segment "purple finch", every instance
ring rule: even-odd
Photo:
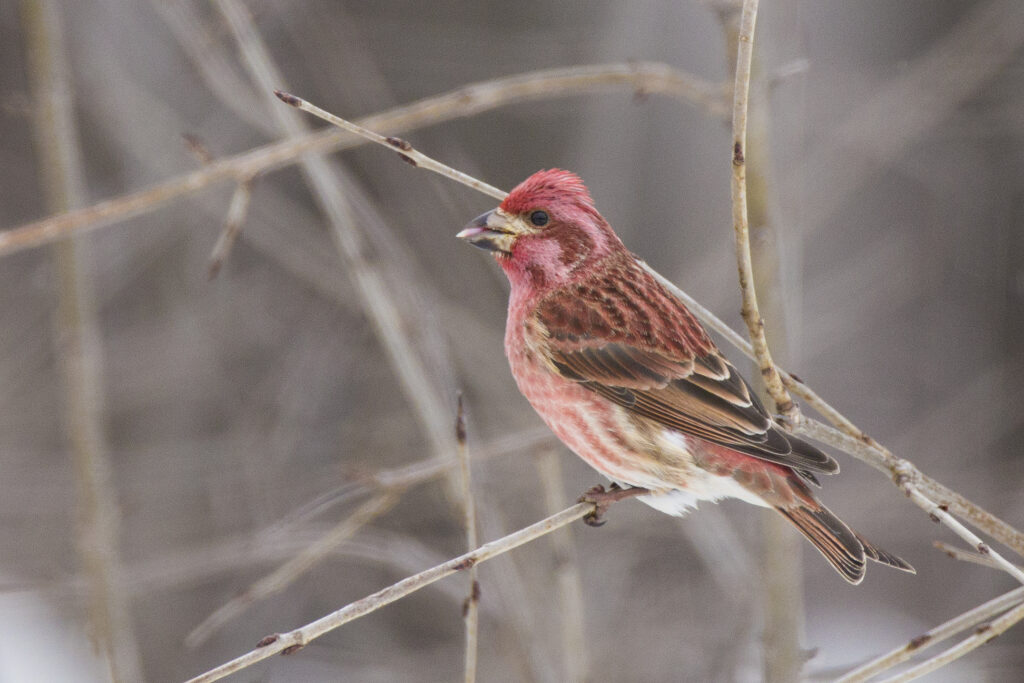
[[[620,486],[646,489],[640,500],[668,514],[681,515],[701,501],[731,497],[776,510],[792,523],[848,582],[858,584],[864,576],[866,558],[913,573],[911,565],[867,542],[818,501],[809,485],[817,485],[816,475],[837,473],[837,461],[814,446],[782,430],[686,306],[659,281],[660,277],[628,251],[598,211],[580,177],[565,170],[536,172],[515,188],[499,207],[476,218],[458,236],[476,246],[491,251],[511,283],[505,349],[518,388],[557,436],[586,462]]]

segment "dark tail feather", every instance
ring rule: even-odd
[[[916,574],[914,567],[902,559],[877,547],[870,542],[858,533],[854,532],[864,549],[866,556],[870,559],[881,564],[903,571],[913,574]]]
[[[787,508],[775,508],[784,516],[810,541],[825,558],[849,583],[857,585],[862,581],[865,571],[865,549],[859,537],[837,517],[822,505],[816,511],[806,506]]]
[[[865,571],[865,558],[904,571],[917,574],[912,566],[897,556],[880,549],[852,530],[843,522],[824,506],[820,505],[816,510],[806,506],[787,508],[775,508],[783,515],[808,539],[838,572],[849,582],[856,585],[862,581]]]

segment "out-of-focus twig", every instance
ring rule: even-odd
[[[585,613],[582,584],[571,529],[550,535],[550,542],[554,552],[555,574],[558,591],[559,617],[561,625],[563,664],[562,681],[585,681],[589,679],[589,655],[585,630]],[[541,448],[536,455],[536,465],[544,497],[546,512],[552,515],[562,504],[565,490],[559,453],[553,448]]]
[[[282,634],[275,634],[262,639],[255,649],[241,656],[192,679],[187,683],[205,683],[221,679],[278,653],[291,654],[322,635],[452,574],[493,558],[569,524],[593,512],[596,506],[590,503],[579,503],[536,523],[446,562],[409,577],[295,630]]]
[[[411,487],[442,476],[460,464],[456,455],[430,457],[407,465],[376,472],[355,481],[351,481],[324,493],[291,513],[276,526],[286,526],[298,521],[310,519],[368,489],[386,489],[396,487]],[[510,453],[523,451],[556,441],[556,437],[545,426],[512,433],[494,439],[475,450],[474,459],[480,461]]]
[[[882,656],[868,662],[839,678],[835,683],[861,683],[908,660],[923,649],[937,644],[975,626],[985,620],[1016,607],[1015,612],[1019,611],[1024,600],[1024,587],[1016,589],[976,607],[912,639],[902,646]],[[977,630],[970,640],[977,636],[985,636],[996,626],[1003,627],[1002,618],[997,626],[996,622]],[[1019,614],[1009,613],[1003,616],[1018,621],[1024,616],[1023,612]],[[931,669],[922,670],[916,675],[922,675]],[[897,678],[888,680],[910,680],[910,678]],[[999,634],[994,632],[985,641]],[[1003,630],[1014,624],[1008,622]],[[960,657],[970,650],[962,650]],[[970,649],[985,642],[975,643]],[[965,644],[961,642],[954,651]]]
[[[211,279],[215,278],[221,269],[243,225],[248,209],[251,197],[251,179],[241,181],[232,196],[222,232],[212,250],[208,265],[208,277]]]
[[[57,352],[64,380],[65,398],[64,418],[78,497],[76,541],[89,586],[89,614],[92,632],[113,682],[143,680],[138,647],[131,624],[127,593],[123,585],[118,538],[120,521],[103,424],[102,351],[88,257],[74,238],[58,242],[54,248],[57,277]],[[59,7],[53,0],[23,0],[21,8],[26,41],[28,69],[33,92],[35,135],[43,193],[49,211],[67,211],[85,203],[86,195],[82,172],[81,151],[74,115],[72,85],[68,74]]]
[[[232,67],[206,28],[197,10],[201,3],[195,3],[190,0],[149,0],[150,5],[165,23],[170,32],[178,42],[197,74],[205,83],[210,92],[235,115],[267,136],[274,136],[274,124],[264,116],[252,91]]]
[[[603,92],[624,88],[672,97],[697,104],[716,114],[723,112],[721,87],[701,80],[663,64],[644,62],[633,64],[596,65],[538,71],[477,83],[358,120],[361,126],[392,135],[428,125],[473,115],[512,103],[581,94]],[[162,182],[148,188],[100,202],[91,206],[58,214],[0,232],[0,256],[49,243],[68,235],[83,233],[154,210],[166,202],[229,180],[239,181],[294,163],[307,153],[326,153],[361,145],[364,141],[346,131],[327,129],[301,135],[216,161],[203,168]]]
[[[355,512],[318,539],[306,546],[274,571],[254,583],[243,592],[214,611],[187,635],[185,642],[188,647],[198,647],[225,624],[239,616],[251,605],[283,590],[350,538],[366,525],[389,510],[401,498],[402,488],[393,488],[378,494],[359,507]]]
[[[335,244],[351,275],[359,293],[363,309],[372,323],[378,340],[385,351],[434,453],[450,453],[453,445],[445,402],[409,336],[404,330],[400,308],[380,269],[367,255],[363,237],[348,198],[343,194],[328,162],[320,156],[307,155],[299,161],[315,198],[328,219]],[[265,101],[279,129],[289,138],[299,139],[305,131],[305,125],[295,113],[275,103],[270,93],[274,87],[283,84],[283,79],[246,9],[239,0],[218,0],[216,4],[228,23],[238,43],[243,62],[251,77],[265,97]]]
[[[457,398],[456,434],[457,452],[460,467],[463,511],[467,545],[470,550],[477,547],[478,543],[475,504],[473,496],[469,454],[467,444],[467,432],[463,400],[461,391]],[[473,566],[468,569],[469,587],[468,594],[464,605],[463,616],[465,623],[465,656],[464,677],[465,683],[473,683],[476,679],[478,648],[477,644],[478,636],[480,589],[477,568]]]
[[[849,203],[851,193],[877,177],[880,169],[898,159],[914,147],[926,132],[948,120],[952,112],[972,97],[1017,56],[1024,41],[1024,4],[1016,0],[989,0],[970,4],[948,34],[935,41],[925,54],[907,65],[892,79],[871,88],[869,97],[843,120],[828,125],[823,136],[809,145],[811,153],[792,167],[794,171],[781,178],[785,196],[805,196],[809,199],[801,204],[801,219],[811,228],[828,220],[835,212]]]

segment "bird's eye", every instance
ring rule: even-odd
[[[530,220],[533,225],[539,227],[545,226],[549,220],[549,215],[544,211],[538,210],[532,212],[530,215]]]

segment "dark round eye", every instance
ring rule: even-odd
[[[532,212],[530,215],[530,220],[533,225],[539,227],[545,226],[549,220],[549,215],[544,211],[538,210]]]

